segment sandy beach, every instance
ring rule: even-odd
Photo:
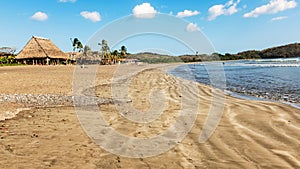
[[[227,96],[224,105],[224,112],[216,130],[205,143],[199,143],[199,137],[211,107],[212,97],[212,92],[209,86],[199,84],[195,95],[194,88],[185,81],[184,90],[177,86],[183,80],[165,73],[164,71],[175,65],[161,65],[157,66],[145,65],[128,65],[128,70],[142,70],[131,76],[128,93],[131,99],[130,104],[136,109],[142,111],[152,110],[151,101],[148,97],[154,88],[165,92],[166,99],[155,98],[157,102],[164,102],[163,113],[156,119],[148,123],[140,124],[129,120],[120,115],[115,103],[109,102],[97,105],[107,124],[116,131],[133,138],[147,138],[156,136],[164,132],[175,122],[182,107],[181,100],[182,90],[190,91],[190,100],[198,99],[197,118],[191,130],[182,141],[168,151],[156,156],[144,158],[129,158],[110,153],[99,146],[86,134],[77,117],[74,107],[67,105],[50,105],[38,106],[24,102],[0,101],[0,168],[120,168],[251,168],[300,168],[300,110],[281,103],[244,100]],[[0,94],[14,95],[35,94],[71,96],[75,66],[17,66],[15,67],[0,67],[0,79],[1,83]],[[95,96],[108,100],[113,99],[112,80],[118,68],[118,64],[110,66],[97,66],[96,82],[94,87],[87,86],[82,92],[89,93],[95,91]],[[89,74],[82,74],[82,76],[89,76]],[[86,70],[91,69],[88,65]]]

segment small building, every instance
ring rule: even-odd
[[[99,56],[99,52],[97,51],[87,51],[89,52],[84,53],[86,52],[66,52],[66,53],[69,57],[69,62],[73,64],[97,64],[101,63],[100,57]]]
[[[3,58],[8,58],[6,57],[13,55],[11,53],[3,52],[0,51],[0,59]]]
[[[141,62],[137,59],[133,59],[123,58],[124,59],[120,59],[121,63],[129,64],[133,64]]]
[[[83,55],[82,52],[66,52],[66,53],[68,57],[68,62],[71,64],[76,64],[76,62],[78,59],[79,58]]]
[[[60,50],[50,39],[39,37],[33,36],[27,43],[25,46],[19,53],[16,57],[16,59],[19,63],[37,65],[42,65],[59,64],[63,63],[65,64],[68,58],[68,55]]]

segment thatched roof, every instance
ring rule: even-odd
[[[49,57],[50,58],[54,58],[67,59],[68,57],[68,55],[63,52],[49,39],[33,36],[25,46],[19,53],[16,57],[16,59],[38,58],[45,58]]]
[[[66,52],[66,53],[69,57],[70,60],[76,60],[80,58],[81,56],[82,58],[83,53],[81,52]]]
[[[86,59],[87,60],[100,60],[99,56],[99,52],[97,51],[91,51],[86,54],[83,53],[85,52],[66,52],[67,56],[68,55],[70,60]]]
[[[4,52],[1,52],[0,50],[0,57],[4,57],[7,56],[12,55],[12,54]]]

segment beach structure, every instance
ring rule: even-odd
[[[75,64],[77,62],[75,61],[82,57],[83,53],[81,52],[66,52],[67,56],[68,54],[69,61],[71,64]]]
[[[97,64],[101,63],[101,59],[99,57],[99,52],[95,51],[90,51],[88,52],[66,52],[66,53],[69,57],[69,63],[76,64],[84,64],[82,63],[91,64]]]
[[[0,64],[3,64],[10,63],[10,64],[14,62],[14,58],[15,56],[14,54],[16,50],[13,46],[13,48],[11,47],[1,47],[0,50]]]
[[[122,58],[124,59],[119,59],[121,63],[130,64],[132,64],[140,62],[138,59],[134,59]]]
[[[44,65],[57,64],[66,63],[67,59],[68,59],[68,55],[60,50],[50,39],[40,37],[32,36],[32,37],[27,43],[25,46],[19,53],[16,57],[18,63],[37,65]]]
[[[0,50],[0,58],[6,58],[10,56],[13,56],[16,50],[15,48],[9,47],[1,47]]]
[[[0,58],[6,58],[11,55],[10,53],[2,52],[0,50]]]

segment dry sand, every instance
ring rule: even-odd
[[[300,110],[283,104],[277,103],[245,100],[234,98],[228,96],[225,105],[224,113],[219,125],[209,140],[202,144],[198,142],[199,136],[210,109],[212,96],[210,87],[199,84],[199,92],[200,98],[198,114],[195,124],[184,140],[168,151],[160,155],[147,158],[127,158],[112,154],[99,147],[84,132],[78,120],[73,107],[34,107],[29,110],[22,111],[15,117],[8,120],[0,121],[0,168],[141,168],[300,168]],[[118,132],[131,137],[144,138],[152,137],[165,131],[175,120],[181,107],[180,102],[181,90],[176,84],[182,80],[169,75],[158,69],[144,67],[145,70],[135,75],[131,81],[129,92],[132,104],[136,109],[146,111],[152,107],[147,97],[153,88],[165,90],[167,94],[166,109],[158,119],[147,124],[139,124],[130,122],[119,115],[114,104],[98,105],[107,123]],[[73,66],[21,66],[19,67],[0,67],[0,93],[11,94],[57,94],[72,95]],[[111,79],[118,66],[99,66],[95,89],[97,96],[108,98],[112,97],[111,88]],[[4,116],[20,108],[26,108],[26,104],[0,102],[0,114]],[[192,89],[187,85],[187,90]],[[128,69],[134,69],[134,65]]]

